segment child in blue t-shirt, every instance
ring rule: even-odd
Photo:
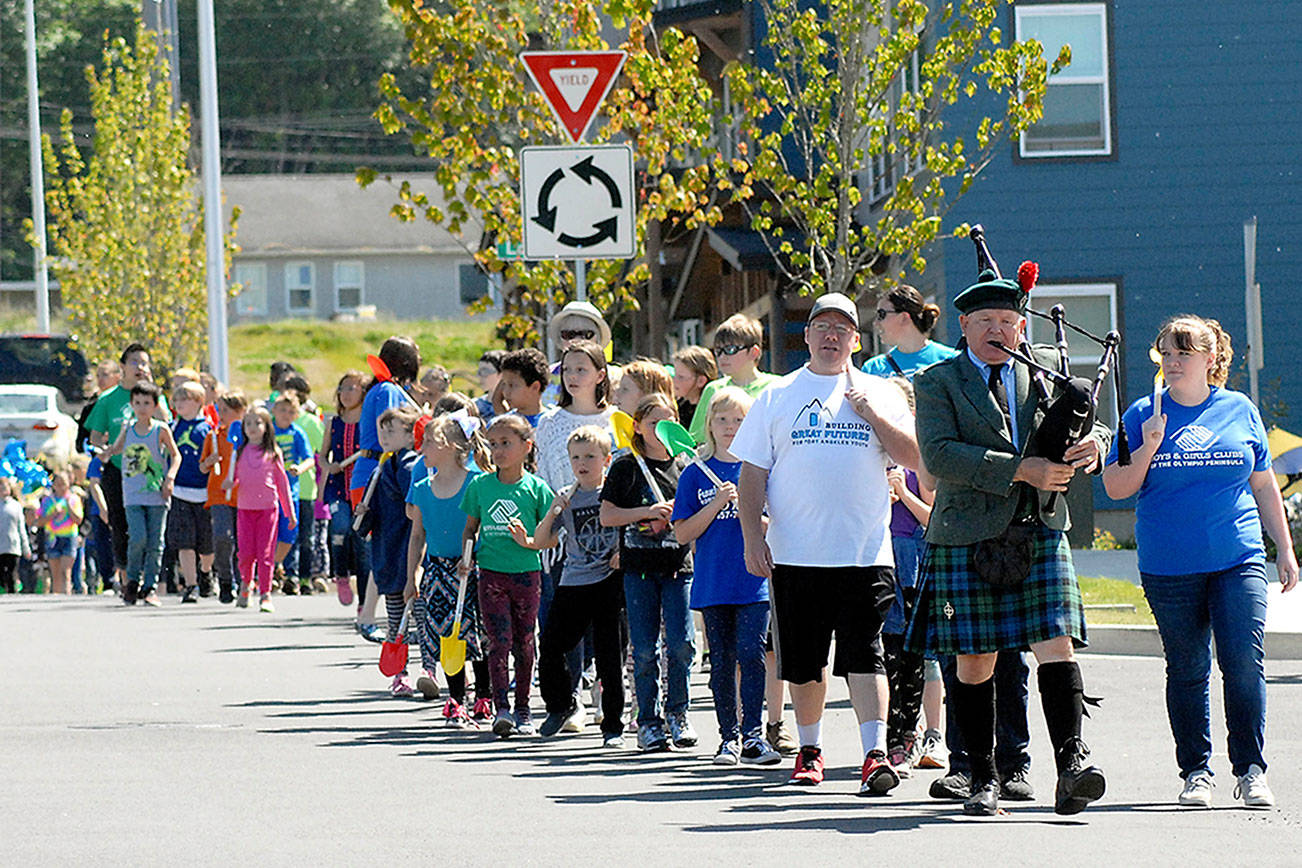
[[[414,467],[406,500],[406,515],[411,520],[405,598],[413,601],[413,621],[421,653],[423,671],[414,688],[430,700],[438,695],[434,666],[440,659],[440,637],[450,636],[457,620],[456,603],[460,586],[457,569],[463,554],[462,539],[466,515],[459,509],[466,490],[480,471],[468,469],[473,453],[478,452],[478,463],[491,467],[479,420],[464,414],[447,414],[414,424],[414,444],[423,461]],[[478,574],[473,569],[468,573],[460,615],[459,638],[466,643],[465,662],[483,673],[483,680],[476,678],[477,708],[487,718],[489,695],[478,601]],[[466,703],[466,676],[465,669],[446,676],[450,696],[442,713],[448,727],[462,729],[474,726]]]
[[[297,576],[287,575],[284,563],[298,538],[299,476],[314,471],[314,454],[306,433],[296,422],[301,414],[301,403],[297,393],[291,389],[278,394],[272,408],[274,437],[283,457],[285,469],[289,481],[292,506],[295,513],[293,524],[283,514],[279,520],[275,558],[275,581],[286,595],[296,595],[298,586]],[[290,566],[296,568],[297,564],[292,562]]]
[[[765,641],[768,629],[769,594],[766,580],[750,573],[745,567],[743,538],[736,503],[741,462],[728,451],[753,399],[738,387],[727,387],[716,392],[708,406],[706,418],[706,465],[723,484],[717,486],[695,463],[685,468],[680,476],[671,519],[676,539],[683,545],[696,542],[695,573],[689,605],[702,613],[711,657],[710,683],[721,740],[713,762],[717,765],[753,764],[770,765],[780,762],[780,754],[765,741],[762,720],[765,690]],[[737,681],[735,673],[740,667],[741,721],[737,720]]]
[[[173,438],[181,456],[181,463],[173,488],[166,525],[165,540],[168,546],[176,551],[184,585],[181,603],[197,603],[201,590],[210,595],[210,576],[213,560],[213,542],[209,512],[206,507],[208,476],[201,468],[201,457],[204,443],[210,432],[211,426],[202,411],[206,395],[202,385],[194,381],[184,381],[171,394],[176,417],[172,424]]]

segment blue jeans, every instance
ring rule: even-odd
[[[688,604],[692,578],[690,572],[645,574],[628,572],[624,575],[625,600],[634,665],[634,683],[638,706],[638,725],[664,724],[660,703],[660,670],[658,648],[663,617],[668,673],[664,713],[671,717],[686,713],[688,706],[688,686],[691,666],[694,656],[694,626]]]
[[[711,660],[710,685],[721,739],[726,741],[763,736],[762,716],[766,678],[765,665],[765,639],[768,631],[769,605],[766,601],[752,604],[710,606],[701,609]],[[741,710],[742,719],[739,727],[737,715],[737,670],[740,666]]]
[[[209,510],[211,523],[214,558],[213,567],[220,588],[231,589],[237,587],[235,559],[236,537],[236,508],[227,504],[213,504]]]
[[[1234,775],[1244,775],[1251,764],[1266,769],[1263,757],[1266,699],[1264,668],[1264,627],[1267,608],[1267,573],[1263,563],[1247,563],[1219,572],[1168,576],[1141,573],[1141,582],[1162,638],[1166,662],[1166,704],[1182,778],[1208,767],[1212,752],[1209,699],[1212,640],[1214,636],[1218,664],[1222,672],[1229,755]]]
[[[332,572],[335,577],[356,576],[358,588],[358,607],[365,598],[370,567],[370,552],[369,543],[352,529],[353,511],[349,502],[345,499],[330,503],[329,534]]]
[[[925,545],[924,536],[926,530],[918,526],[912,536],[892,536],[892,545],[895,564],[895,593],[893,602],[883,621],[882,633],[900,635],[904,633],[912,613],[919,569]]]
[[[163,550],[163,538],[167,509],[167,505],[125,505],[128,535],[127,579],[140,582],[139,593],[144,596],[151,592],[156,585],[160,569]]]

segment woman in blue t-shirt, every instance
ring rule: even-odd
[[[879,299],[876,309],[876,324],[883,343],[892,347],[886,352],[872,357],[863,364],[862,369],[865,373],[883,377],[901,376],[911,380],[918,369],[956,355],[957,350],[929,339],[941,313],[938,305],[926,303],[919,291],[910,285],[900,285],[891,289]]]
[[[1215,320],[1183,315],[1165,322],[1154,341],[1167,387],[1137,401],[1122,416],[1128,440],[1141,443],[1128,466],[1117,465],[1115,443],[1102,479],[1109,495],[1117,500],[1136,494],[1136,536],[1142,584],[1160,631],[1167,663],[1167,708],[1183,784],[1178,804],[1206,808],[1211,802],[1209,683],[1212,635],[1223,677],[1229,756],[1238,784],[1234,793],[1249,807],[1270,807],[1275,801],[1266,781],[1263,755],[1266,693],[1262,652],[1268,594],[1262,524],[1278,545],[1277,570],[1285,592],[1298,582],[1298,568],[1278,486],[1271,471],[1265,430],[1257,409],[1245,395],[1224,388],[1233,353],[1229,336]]]

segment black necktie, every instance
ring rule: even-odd
[[[1011,419],[1010,408],[1006,391],[1002,379],[1003,364],[990,366],[988,386],[1003,416],[1011,438],[1013,429]]]

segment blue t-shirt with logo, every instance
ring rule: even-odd
[[[861,370],[865,373],[888,378],[901,375],[911,380],[916,372],[922,368],[957,355],[958,350],[930,340],[916,353],[905,353],[893,346],[888,352],[871,357],[862,365]],[[891,364],[892,360],[898,368],[898,372]]]
[[[276,426],[273,420],[273,430],[274,438],[281,451],[285,465],[298,464],[310,458],[313,454],[306,433],[295,422],[284,428]],[[291,499],[295,501],[299,500],[299,479],[297,474],[288,474]]]
[[[208,474],[200,470],[200,460],[204,441],[212,429],[206,417],[200,415],[192,419],[177,419],[172,424],[172,434],[182,459],[175,483],[177,487],[206,489],[208,482]]]
[[[744,540],[735,499],[719,513],[696,542],[694,575],[690,597],[690,608],[697,609],[719,605],[742,605],[769,601],[768,581],[747,571],[744,558]],[[692,517],[714,498],[715,484],[693,463],[684,468],[679,478],[671,521]],[[726,462],[711,457],[705,463],[721,481],[737,484],[742,462]]]
[[[1161,407],[1167,417],[1166,434],[1152,461],[1136,501],[1136,537],[1140,572],[1158,575],[1182,575],[1220,571],[1249,562],[1265,562],[1265,553],[1258,509],[1249,482],[1251,473],[1271,468],[1266,432],[1257,408],[1241,393],[1213,386],[1207,399],[1197,406],[1185,407],[1164,394]],[[1152,395],[1137,400],[1122,416],[1129,443],[1142,444],[1142,425],[1152,414]],[[1116,446],[1114,442],[1107,464],[1116,463]]]

